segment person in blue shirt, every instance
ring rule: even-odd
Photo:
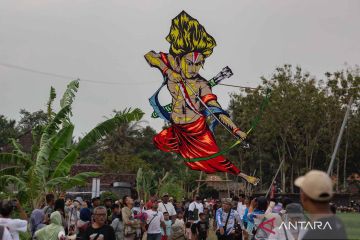
[[[168,212],[165,212],[163,213],[164,217],[164,221],[166,228],[166,236],[171,236],[171,232],[172,220],[171,221],[170,216]],[[161,233],[163,237],[165,234],[164,235],[164,231],[165,230],[161,229]]]
[[[230,240],[234,239],[235,231],[235,224],[236,220],[239,224],[240,222],[240,216],[238,212],[236,210],[232,209],[232,202],[229,200],[224,200],[222,204],[222,207],[217,210],[216,213],[216,221],[217,229],[216,234],[218,238],[218,240]]]
[[[246,230],[247,224],[249,211],[250,205],[250,200],[249,198],[245,198],[244,203],[246,206],[243,217],[242,218],[243,225]]]

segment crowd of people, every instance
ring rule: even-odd
[[[129,196],[125,196],[119,200],[108,198],[102,201],[97,197],[93,198],[90,202],[78,197],[74,199],[61,197],[57,199],[51,193],[46,195],[46,203],[41,209],[34,209],[29,218],[18,201],[1,200],[0,205],[0,240],[19,240],[19,232],[29,232],[31,239],[42,240],[137,240],[141,239],[156,240],[204,240],[209,239],[209,231],[213,229],[218,240],[229,239],[290,239],[347,239],[343,224],[332,211],[330,202],[333,194],[331,179],[325,173],[314,170],[296,180],[295,185],[301,188],[300,203],[294,202],[287,197],[280,201],[276,199],[268,199],[263,196],[255,197],[237,196],[230,199],[217,200],[211,199],[203,199],[197,196],[191,201],[187,200],[177,201],[166,193],[162,194],[159,198],[153,195],[147,203],[140,200],[135,201]],[[314,221],[321,222],[327,229],[308,227],[304,223],[311,222],[307,217]],[[12,219],[11,214],[15,209],[20,219]],[[308,214],[304,215],[304,209]]]

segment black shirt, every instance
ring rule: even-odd
[[[116,240],[114,230],[111,226],[107,225],[105,225],[100,228],[96,229],[95,229],[91,226],[89,226],[83,236],[82,240],[95,240],[95,236],[99,235],[97,239],[96,240]]]
[[[207,236],[207,232],[209,228],[209,224],[205,221],[206,222],[199,221],[195,223],[192,226],[192,231],[193,233],[198,235],[199,238],[206,238]]]
[[[334,215],[332,216],[323,218],[316,220],[322,223],[322,227],[318,228],[311,229],[307,231],[303,238],[304,240],[307,239],[347,239],[347,235],[344,226],[342,222],[339,218]]]

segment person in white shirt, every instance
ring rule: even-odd
[[[161,213],[168,212],[173,223],[175,221],[177,213],[176,215],[176,212],[174,206],[170,201],[169,203],[169,195],[168,193],[164,193],[162,196],[162,200],[158,205],[158,211],[163,212]]]
[[[6,227],[0,225],[0,240],[9,240],[7,239],[11,240],[12,238],[12,237],[9,231]]]
[[[163,213],[158,210],[158,203],[155,202],[153,205],[151,210],[147,210],[146,212],[147,216],[146,225],[147,223],[147,239],[150,240],[161,240],[162,236],[161,232],[161,228],[163,228],[164,237],[167,238],[166,231],[166,225],[165,225]]]
[[[3,235],[3,239],[19,240],[19,232],[26,232],[27,230],[27,224],[28,222],[23,219],[27,219],[27,216],[25,212],[21,206],[18,200],[2,200],[0,203],[0,224],[4,229]],[[12,213],[14,208],[18,210],[19,214],[22,219],[11,219],[10,217]],[[8,238],[9,234],[11,235],[11,238]]]
[[[244,200],[245,202],[245,196],[244,194],[240,194],[239,197],[237,205],[237,208],[236,209],[239,214],[241,219],[242,219],[245,212],[246,206]]]
[[[199,219],[199,214],[204,212],[204,207],[202,203],[201,202],[201,198],[198,196],[196,196],[194,201],[191,203],[190,203],[188,211],[189,211],[189,219],[191,220],[195,220],[195,221]]]

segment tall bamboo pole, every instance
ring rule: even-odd
[[[228,178],[228,174],[229,173],[225,172],[226,184],[227,186],[228,198],[230,198],[230,191]]]
[[[203,172],[201,171],[199,176],[198,187],[197,185],[196,195],[199,195],[199,191],[202,178]]]
[[[275,174],[269,187],[265,196],[266,199],[268,195],[275,180],[284,162],[284,159],[283,159],[280,164],[278,169],[277,170],[276,174]]]
[[[345,127],[349,116],[350,114],[351,106],[353,102],[353,97],[351,97],[349,103],[348,103],[346,112],[341,126],[340,130],[335,147],[333,152],[329,166],[327,172],[328,175],[330,175],[332,171],[334,163],[338,150]]]
[[[346,166],[347,162],[348,148],[348,134],[349,136],[348,131],[349,133],[348,129],[348,125],[347,124],[346,133],[346,142],[345,151],[344,162],[343,177],[343,189],[347,188],[346,187]]]

